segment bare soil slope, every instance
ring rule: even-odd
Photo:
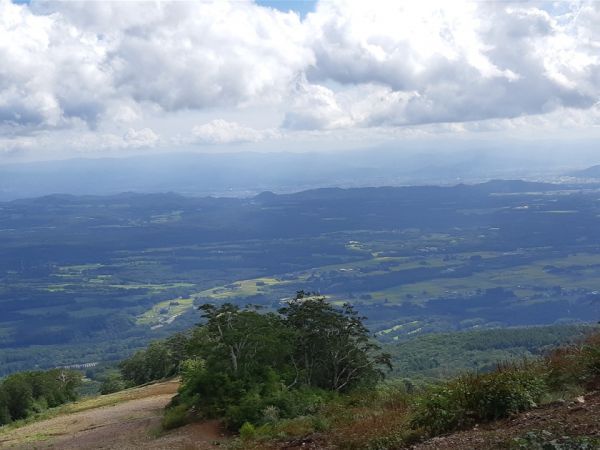
[[[160,433],[160,423],[163,410],[178,389],[178,381],[168,381],[82,401],[70,405],[58,416],[4,432],[0,432],[0,448],[23,449],[120,449],[208,449],[217,448],[216,443],[225,439],[218,423],[213,421],[191,424],[168,433]]]

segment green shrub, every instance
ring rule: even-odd
[[[546,364],[548,368],[548,382],[552,389],[556,391],[568,389],[574,386],[582,386],[593,389],[600,387],[600,332],[589,336],[582,344],[556,349],[546,358]]]
[[[439,434],[448,431],[461,428],[469,424],[471,419],[464,407],[464,401],[466,388],[461,381],[457,382],[441,387],[433,389],[417,401],[415,414],[412,420],[412,426],[418,428],[425,428],[432,435]]]
[[[25,373],[18,373],[10,376],[3,382],[3,388],[6,395],[6,404],[12,420],[16,420],[25,418],[29,415],[34,403],[33,390],[27,374]]]
[[[11,418],[8,406],[8,396],[0,384],[0,426],[11,422]]]
[[[532,431],[526,433],[522,436],[513,439],[509,444],[509,448],[513,449],[532,450],[592,450],[600,448],[600,439],[592,437],[578,436],[573,437],[569,436],[556,436],[552,433],[546,430]]]
[[[312,426],[315,432],[323,432],[329,429],[331,426],[330,422],[324,417],[320,415],[311,416]]]
[[[234,304],[226,303],[218,306],[207,304],[201,306],[205,323],[195,329],[186,344],[185,359],[176,358],[182,378],[180,393],[183,403],[193,406],[206,417],[222,418],[229,429],[236,430],[247,422],[257,426],[285,419],[315,414],[328,399],[361,387],[372,387],[383,377],[382,368],[390,366],[389,355],[382,353],[358,314],[349,304],[337,309],[323,297],[310,295],[300,290],[296,298],[278,311],[261,314],[253,307],[240,308]],[[163,373],[165,359],[172,350],[164,344],[154,343],[145,351],[139,352],[120,365],[124,378],[134,382],[147,378],[148,373]]]
[[[246,423],[258,423],[262,416],[262,412],[267,405],[265,405],[265,400],[256,392],[250,392],[241,398],[238,404],[232,404],[226,409],[225,418],[230,428],[242,426]]]
[[[324,416],[317,415],[311,416],[301,416],[290,418],[285,418],[271,421],[267,421],[263,424],[255,428],[255,438],[259,440],[270,439],[281,439],[300,438],[311,434],[315,432],[323,432],[330,429],[330,424]]]
[[[178,333],[165,340],[151,342],[148,347],[144,350],[139,351],[127,359],[120,362],[119,367],[123,380],[130,386],[135,386],[170,377],[178,373],[182,362],[189,357],[187,350],[189,337],[184,333]]]
[[[188,422],[188,418],[187,405],[183,404],[180,404],[167,409],[163,417],[161,425],[164,430],[168,430],[180,427],[184,425]]]
[[[506,370],[480,377],[475,377],[474,385],[476,390],[473,396],[476,402],[472,405],[476,411],[476,419],[486,421],[494,420],[506,417],[516,413],[536,407],[546,390],[546,385],[542,374],[534,368],[523,370]]]
[[[249,422],[245,422],[241,427],[239,431],[241,439],[244,440],[249,440],[255,438],[256,434],[256,430],[254,426],[250,423]]]
[[[102,395],[106,395],[112,393],[120,391],[125,389],[125,384],[123,378],[118,374],[110,374],[105,378],[103,379],[98,392]]]
[[[258,425],[274,422],[278,420],[310,415],[316,413],[321,407],[332,395],[321,390],[307,387],[299,389],[287,389],[280,384],[275,389],[267,383],[255,383],[246,393],[239,396],[237,401],[229,401],[225,411],[221,415],[225,420],[229,428],[239,428],[245,421]],[[203,404],[205,398],[200,396],[198,405],[201,410],[207,410]]]
[[[520,368],[514,367],[502,369],[492,373],[480,375],[465,375],[441,386],[432,389],[417,401],[415,413],[412,422],[413,426],[417,428],[422,427],[431,434],[437,434],[452,431],[470,426],[476,423],[499,419],[535,407],[547,389],[543,374],[537,367],[528,366]]]
[[[546,364],[548,369],[548,373],[547,380],[550,387],[553,391],[562,391],[569,387],[581,385],[585,380],[583,362],[581,355],[581,348],[577,346],[560,348],[553,351],[546,360]]]
[[[33,401],[30,412],[33,413],[39,413],[47,409],[48,409],[48,403],[44,396]]]
[[[581,355],[585,368],[586,383],[590,384],[594,388],[600,387],[600,334],[596,334],[589,337],[584,343]]]
[[[296,417],[287,419],[283,419],[274,424],[271,429],[271,434],[279,439],[292,438],[299,438],[310,434],[315,431],[313,418],[305,416]]]
[[[405,446],[406,442],[404,434],[396,431],[392,431],[385,435],[381,435],[370,439],[367,443],[359,445],[361,446],[355,448],[363,450],[386,450],[390,449],[401,448]]]
[[[281,412],[278,407],[277,407],[273,405],[270,405],[265,408],[264,409],[262,413],[262,421],[265,423],[273,423],[280,419]]]

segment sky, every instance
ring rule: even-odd
[[[585,142],[589,149],[600,137],[600,2],[585,2],[341,1],[196,1],[192,2],[22,1],[0,0],[0,162],[175,152],[290,151],[341,151],[370,148],[433,148],[448,152],[474,143],[488,143],[498,149],[504,143],[550,142],[568,150],[570,142]]]

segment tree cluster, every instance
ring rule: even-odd
[[[32,414],[76,399],[77,395],[76,389],[81,383],[81,374],[75,371],[60,369],[53,369],[48,371],[35,371],[18,373],[8,376],[0,385],[0,425],[6,424],[13,421],[26,418]]]
[[[337,309],[323,298],[300,291],[295,297],[276,313],[260,313],[256,308],[248,307],[243,309],[231,304],[216,306],[209,304],[201,306],[205,323],[196,329],[188,345],[188,353],[191,358],[183,364],[181,394],[175,403],[186,403],[208,416],[225,418],[230,427],[236,428],[245,422],[259,423],[272,416],[289,417],[305,413],[330,396],[362,386],[371,386],[383,377],[382,367],[390,366],[390,359],[371,338],[363,320],[348,303]]]
[[[181,362],[188,357],[187,350],[189,337],[184,333],[178,333],[165,340],[152,342],[147,349],[136,352],[134,355],[120,363],[119,367],[124,383],[129,386],[135,386],[170,377],[178,373]],[[120,386],[121,381],[117,379],[113,376],[106,379],[102,386],[103,393],[109,393],[119,389],[114,386]]]

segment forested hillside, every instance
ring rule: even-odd
[[[174,194],[126,194],[104,197],[61,195],[0,203],[0,373],[122,359],[151,341],[192,326],[198,319],[193,307],[205,303],[259,304],[273,311],[293,292],[303,289],[318,292],[337,305],[347,301],[368,318],[368,325],[383,342],[433,332],[499,327],[595,321],[600,316],[599,193],[587,187],[504,181],[496,181],[473,186],[342,189],[323,189],[283,195],[266,193],[247,199],[182,197]]]

